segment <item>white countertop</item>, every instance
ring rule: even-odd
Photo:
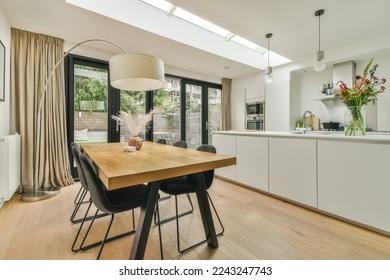
[[[298,131],[266,131],[244,130],[231,130],[227,131],[214,131],[213,134],[239,135],[251,136],[264,137],[285,137],[290,138],[313,139],[321,139],[338,140],[347,141],[370,142],[386,142],[390,143],[390,133],[371,132],[367,132],[365,136],[345,136],[343,131],[306,131],[305,133]]]

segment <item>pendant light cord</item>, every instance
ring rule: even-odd
[[[269,68],[270,54],[270,38],[271,38],[273,34],[272,33],[268,33],[267,35],[266,33],[266,37],[268,40],[268,66]]]
[[[320,42],[321,39],[321,35],[320,22],[321,15],[319,15],[319,51],[321,51],[320,44],[321,40]]]
[[[268,66],[269,68],[270,54],[270,38],[268,38]]]

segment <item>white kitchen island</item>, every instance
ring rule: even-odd
[[[237,160],[236,166],[216,170],[217,176],[260,191],[342,219],[371,229],[390,236],[390,134],[370,134],[361,137],[353,136],[345,136],[341,133],[323,132],[309,132],[305,134],[298,134],[294,132],[276,132],[222,131],[213,133],[213,145],[217,146],[217,153],[236,156]]]

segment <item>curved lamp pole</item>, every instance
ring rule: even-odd
[[[22,193],[22,200],[29,201],[36,201],[51,197],[60,193],[60,187],[51,187],[47,188],[39,186],[38,178],[40,146],[41,138],[40,139],[41,129],[41,116],[43,104],[47,91],[48,86],[56,70],[68,54],[81,45],[91,42],[104,42],[115,46],[122,50],[123,54],[119,54],[112,57],[109,62],[110,82],[113,87],[123,90],[140,91],[157,89],[163,87],[165,83],[164,64],[162,60],[156,57],[150,55],[138,53],[129,53],[122,47],[110,41],[102,39],[88,39],[77,44],[67,51],[57,62],[50,73],[45,83],[42,95],[40,99],[37,116],[36,145],[36,151],[34,177],[34,183],[33,190]]]

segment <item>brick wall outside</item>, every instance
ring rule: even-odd
[[[80,115],[79,112],[75,112],[74,117],[74,129],[77,130],[86,129],[86,128],[90,131],[107,131],[107,113],[101,112],[83,112],[82,111]],[[171,122],[165,117],[161,114],[155,114],[153,122],[154,131],[159,132],[165,132],[173,137],[169,140],[170,144],[180,139],[179,119],[178,115],[173,117]],[[196,148],[200,143],[200,123],[201,113],[192,113],[187,116],[186,130],[188,146]],[[122,127],[121,130],[122,139],[128,139],[130,133],[126,128]],[[161,136],[164,138],[166,136]]]

